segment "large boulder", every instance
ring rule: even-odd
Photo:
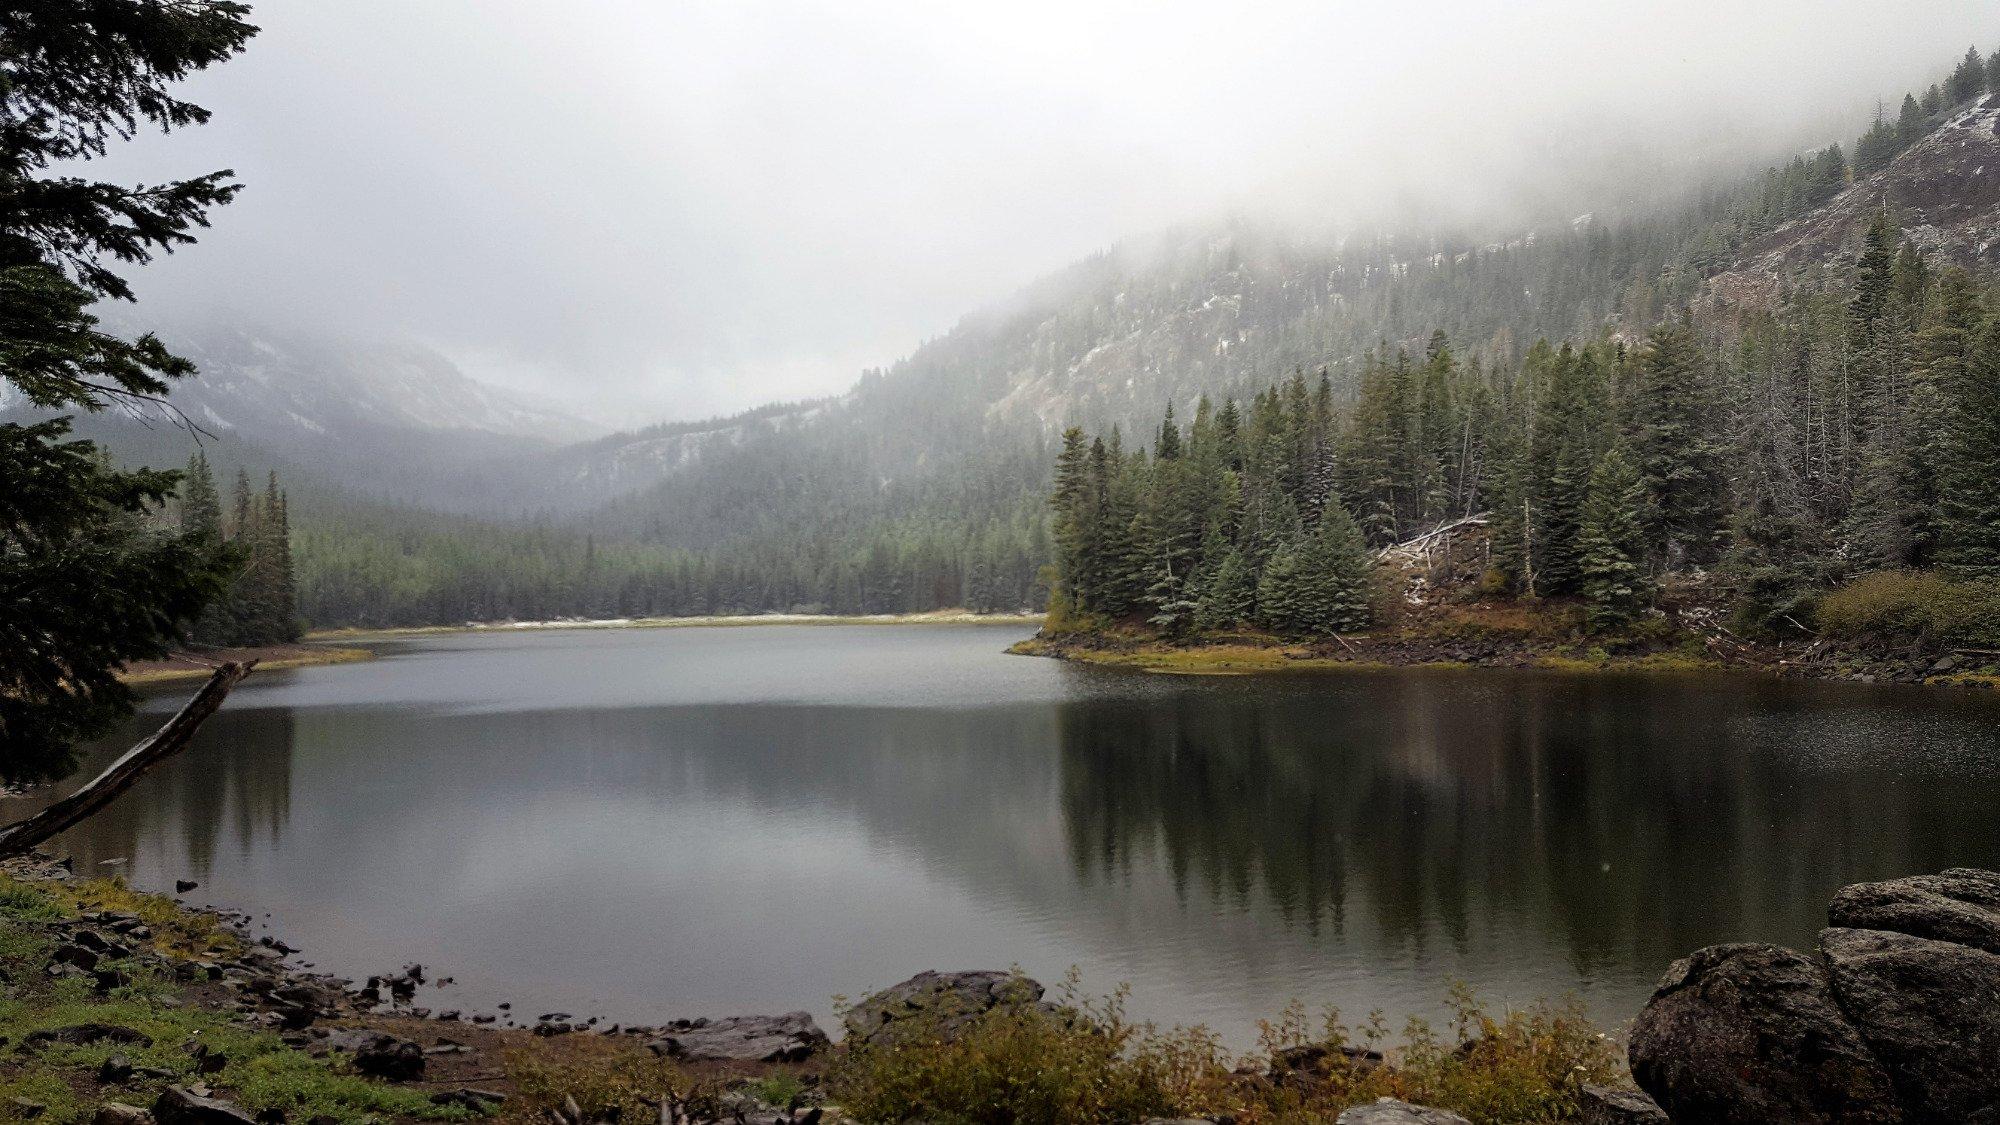
[[[1893,1078],[1907,1106],[1919,1119],[1932,1121],[2000,1123],[2000,955],[1980,948],[1887,931],[1834,928],[1822,932],[1819,942],[1839,1005]]]
[[[1836,1003],[1827,971],[1817,960],[1774,945],[1745,943],[1708,947],[1672,964],[1635,1022],[1628,1047],[1634,1077],[1672,1119],[1716,1125],[1763,1125],[1780,1121],[1803,1125],[1881,1125],[1907,1120],[1888,1073]]]
[[[2000,874],[1970,869],[1950,869],[1936,875],[1913,876],[1882,882],[1851,885],[1837,893],[1828,909],[1828,925],[1835,928],[1888,931],[1962,945],[2000,955]]]
[[[949,1039],[974,1020],[995,1009],[1035,1009],[1054,1014],[1058,1009],[1041,1001],[1045,991],[1041,984],[1018,973],[1002,971],[925,972],[866,998],[845,1014],[843,1022],[850,1041],[875,1042],[910,1026]]]
[[[668,1026],[654,1042],[661,1053],[680,1059],[755,1062],[801,1062],[827,1048],[830,1041],[808,1012],[798,1011],[774,1016],[744,1016],[713,1020],[694,1020]]]
[[[1352,1107],[1342,1112],[1336,1120],[1336,1125],[1471,1125],[1468,1119],[1460,1115],[1443,1110],[1421,1106],[1385,1097],[1370,1104]]]

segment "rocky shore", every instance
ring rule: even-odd
[[[962,1118],[1231,1125],[1291,1121],[1370,1125],[1449,1125],[1570,1120],[1603,1125],[1661,1122],[2000,1122],[2000,874],[1964,869],[1843,889],[1813,954],[1750,943],[1709,947],[1673,964],[1632,1028],[1629,1082],[1615,1043],[1559,1014],[1472,1018],[1467,1039],[1388,1047],[1333,1031],[1270,1041],[1263,1054],[1231,1062],[1199,1037],[1139,1035],[1111,1010],[1050,1000],[1042,985],[1011,971],[924,972],[845,1009],[838,1044],[805,1012],[619,1026],[550,1011],[519,1027],[499,1026],[505,1014],[435,1010],[425,1000],[449,979],[413,964],[354,983],[311,971],[282,940],[253,936],[250,918],[194,910],[111,883],[77,881],[63,863],[40,857],[0,869],[0,1118],[58,1125],[339,1125],[493,1118],[551,1125],[700,1125],[816,1125],[844,1120],[962,1119],[937,1112],[938,1088],[995,1080],[1008,1089],[1095,1058],[1087,1083],[1115,1088],[1135,1075],[1185,1072],[1172,1099],[1159,1088],[1131,1106],[1177,1100],[1181,1118],[1101,1108]],[[844,1090],[863,1111],[833,1104]]]

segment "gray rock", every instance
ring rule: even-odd
[[[1382,1098],[1371,1104],[1352,1107],[1340,1113],[1335,1125],[1472,1125],[1465,1117],[1443,1110],[1420,1106],[1390,1098]]]
[[[116,1085],[122,1084],[133,1077],[135,1069],[130,1059],[121,1054],[112,1054],[101,1063],[98,1072],[99,1082]]]
[[[772,1016],[753,1015],[701,1021],[667,1028],[654,1041],[660,1052],[671,1057],[695,1061],[800,1062],[826,1049],[831,1043],[808,1012],[798,1011]]]
[[[1851,885],[1837,893],[1828,909],[1828,925],[1835,928],[1888,931],[1973,947],[2000,955],[2000,874],[1972,869],[1951,869],[1936,875],[1919,875],[1882,882]]]
[[[1654,1100],[1639,1090],[1592,1085],[1583,1085],[1579,1093],[1579,1115],[1577,1119],[1580,1125],[1669,1125],[1669,1118]]]
[[[160,1125],[257,1125],[254,1118],[233,1104],[196,1093],[183,1087],[170,1087],[159,1095],[152,1108],[152,1115]]]
[[[91,1125],[153,1125],[154,1119],[152,1114],[144,1109],[121,1102],[108,1102],[98,1108]]]
[[[996,971],[925,972],[866,998],[843,1017],[849,1039],[872,1043],[891,1033],[890,1028],[917,1026],[948,1039],[969,1023],[995,1008],[1033,1008],[1054,1014],[1055,1006],[1040,1002],[1045,990],[1041,984],[1016,972]]]
[[[314,1044],[318,1051],[337,1050],[350,1053],[355,1070],[364,1074],[393,1081],[405,1081],[422,1077],[425,1067],[425,1055],[420,1045],[413,1041],[378,1032],[347,1030],[336,1030]]]
[[[1801,1125],[1882,1125],[1906,1120],[1888,1074],[1836,1003],[1825,967],[1794,951],[1767,944],[1730,944],[1704,948],[1672,965],[1633,1025],[1628,1051],[1635,1080],[1674,1120],[1719,1125],[1763,1125],[1780,1121]]]
[[[16,1096],[9,1099],[8,1103],[13,1117],[19,1120],[31,1120],[39,1117],[48,1110],[46,1103],[38,1102],[24,1096]]]
[[[1823,931],[1819,939],[1837,1000],[1876,1057],[1888,1068],[1908,1108],[1921,1120],[1959,1122],[2000,1122],[2000,955],[1977,948],[1898,933],[1838,928]]]

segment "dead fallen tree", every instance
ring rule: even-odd
[[[1378,550],[1374,559],[1379,563],[1396,559],[1415,561],[1427,559],[1435,547],[1447,541],[1456,533],[1463,530],[1487,527],[1490,522],[1491,512],[1484,512],[1443,523],[1428,531]]]
[[[139,742],[93,780],[69,796],[27,818],[0,829],[0,858],[22,855],[101,810],[137,782],[141,776],[186,748],[203,722],[220,707],[232,688],[252,671],[257,661],[226,663],[218,667],[201,689],[155,733]]]

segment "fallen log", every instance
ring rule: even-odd
[[[145,773],[185,749],[202,723],[220,707],[230,690],[256,667],[255,660],[221,664],[200,690],[154,734],[140,741],[98,776],[76,792],[29,817],[0,828],[0,858],[21,855],[95,814],[132,786]]]
[[[1428,531],[1380,549],[1375,554],[1376,561],[1381,562],[1398,555],[1412,557],[1419,552],[1427,553],[1433,544],[1459,530],[1471,527],[1484,527],[1489,525],[1491,512],[1483,512],[1477,514],[1446,522]]]

